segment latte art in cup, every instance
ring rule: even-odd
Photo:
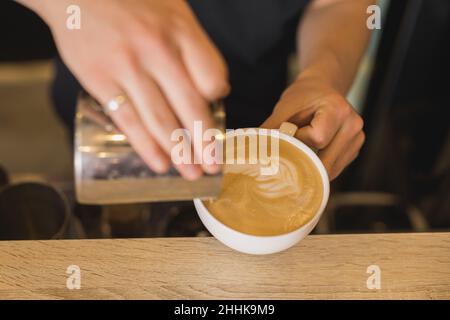
[[[246,234],[260,236],[271,236],[284,234],[296,230],[310,221],[319,210],[323,196],[323,185],[320,173],[311,159],[302,151],[288,142],[280,139],[277,155],[278,170],[272,175],[261,175],[261,162],[252,165],[248,160],[243,164],[225,164],[221,193],[217,199],[204,202],[205,206],[214,217],[227,226],[235,230]],[[246,147],[245,157],[248,158],[248,144]]]

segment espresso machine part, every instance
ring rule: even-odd
[[[167,201],[191,200],[195,198],[209,198],[217,196],[220,190],[222,174],[210,175],[206,174],[197,181],[190,181],[183,179],[173,167],[165,174],[157,174],[148,167],[130,145],[126,136],[119,131],[97,102],[86,93],[82,93],[78,99],[75,132],[75,169],[76,191],[78,202],[85,204],[116,204]],[[224,133],[225,119],[225,111],[222,102],[214,102],[210,107],[218,128]]]

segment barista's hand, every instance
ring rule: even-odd
[[[226,66],[223,59],[195,18],[186,1],[182,0],[163,1],[159,0],[76,0],[77,5],[81,8],[81,30],[72,30],[66,29],[67,7],[74,2],[70,0],[19,0],[39,13],[48,23],[53,33],[62,58],[84,87],[99,101],[104,104],[119,95],[126,95],[128,101],[120,109],[112,113],[112,118],[127,136],[134,147],[152,169],[161,172],[166,171],[170,164],[171,149],[177,143],[171,141],[171,133],[178,128],[185,128],[193,132],[194,120],[203,120],[203,129],[214,128],[214,123],[208,108],[208,101],[224,96],[229,90]],[[177,168],[185,178],[192,179],[198,178],[202,173],[202,168],[197,165],[182,165]],[[217,165],[203,165],[203,171],[214,172],[219,169]],[[194,145],[194,154],[201,158],[201,145]]]
[[[319,80],[300,76],[284,93],[275,108],[272,115],[266,120],[262,126],[268,128],[279,128],[282,122],[287,121],[294,123],[299,127],[296,137],[312,148],[318,150],[318,154],[328,172],[331,181],[335,179],[357,156],[365,140],[363,129],[363,120],[340,93],[327,84]]]

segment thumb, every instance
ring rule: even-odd
[[[287,120],[286,118],[282,116],[278,113],[274,112],[262,123],[260,127],[270,129],[278,129],[283,122]]]

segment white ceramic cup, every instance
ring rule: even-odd
[[[280,128],[279,139],[284,140],[304,152],[313,162],[320,174],[323,186],[323,197],[319,208],[315,215],[309,222],[297,229],[291,232],[275,236],[258,236],[246,234],[235,230],[227,226],[215,218],[207,209],[201,199],[194,199],[194,204],[201,220],[210,233],[221,242],[231,248],[244,253],[253,254],[269,254],[279,252],[287,249],[299,242],[311,232],[318,222],[326,206],[329,196],[329,179],[326,171],[322,163],[315,153],[306,145],[294,137],[296,129],[292,130],[293,125],[285,123]],[[272,135],[269,130],[254,128],[253,132],[260,135]],[[230,136],[227,132],[227,138],[235,136],[237,132],[233,131]],[[288,130],[283,130],[285,124]],[[245,133],[246,136],[250,134]]]

